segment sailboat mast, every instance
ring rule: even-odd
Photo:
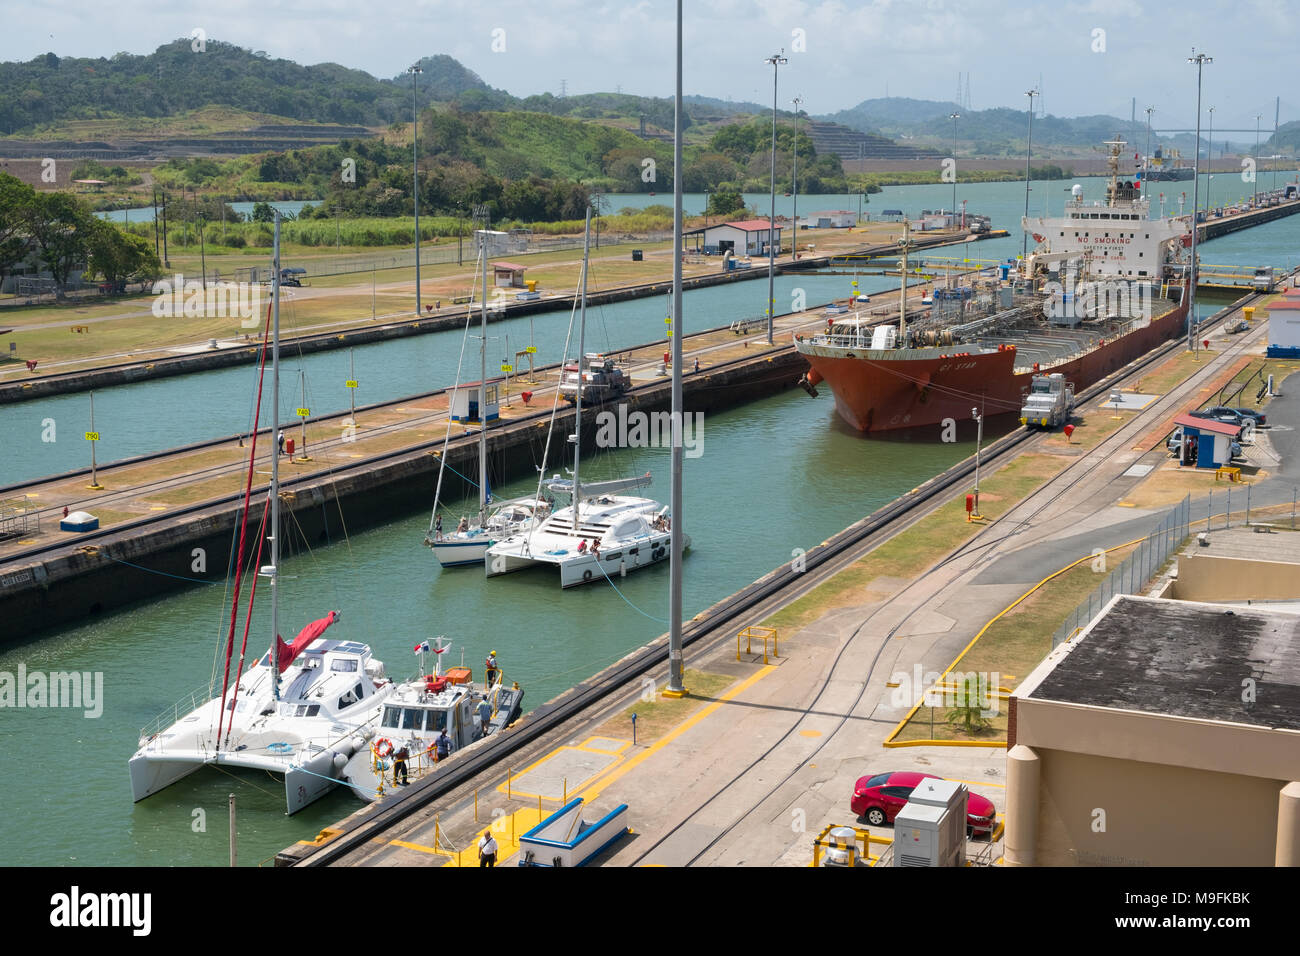
[[[487,419],[486,414],[487,400],[486,347],[488,320],[488,310],[487,306],[488,288],[487,270],[488,256],[487,244],[488,240],[486,224],[482,233],[483,271],[482,282],[483,290],[481,308],[481,380],[479,400],[479,486],[480,508],[480,528],[486,524],[487,512],[487,450],[486,437]]]
[[[683,523],[682,504],[684,415],[682,378],[684,330],[682,316],[683,175],[682,170],[683,103],[682,92],[682,1],[677,1],[675,116],[674,133],[674,223],[672,313],[672,358],[671,401],[672,441],[671,455],[670,602],[669,678],[666,693],[675,696],[683,694],[682,625],[682,579]]]
[[[273,384],[272,393],[272,420],[275,430],[274,441],[270,444],[273,450],[270,488],[271,506],[271,550],[270,567],[271,603],[271,681],[273,700],[279,701],[278,606],[278,580],[280,509],[278,476],[280,451],[279,447],[280,385],[279,370],[280,278],[281,274],[280,247],[281,219],[280,214],[276,209],[274,222],[272,361]]]
[[[591,209],[589,204],[586,212],[584,234],[584,251],[581,277],[580,326],[577,368],[577,385],[575,407],[573,492],[574,530],[580,529],[580,458],[582,401],[584,389],[585,321],[587,299],[587,282],[590,242]]]

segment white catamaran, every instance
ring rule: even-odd
[[[481,380],[462,387],[470,389],[465,419],[477,422],[479,429],[478,453],[479,469],[479,510],[476,519],[462,518],[454,529],[444,529],[441,524],[440,500],[452,419],[462,385],[454,386],[449,411],[447,437],[444,443],[433,511],[425,540],[442,568],[481,564],[490,545],[494,542],[530,528],[551,509],[549,502],[541,498],[519,498],[500,503],[489,513],[492,503],[488,483],[486,434],[489,421],[495,418],[496,386],[487,382],[486,355],[488,300],[487,271],[487,235],[484,231],[480,244],[482,274],[481,341],[480,356]]]
[[[366,749],[379,718],[381,702],[393,691],[382,663],[373,657],[368,644],[322,638],[324,631],[340,619],[337,610],[306,626],[289,645],[278,637],[278,591],[280,548],[278,451],[272,442],[272,466],[268,497],[270,560],[257,571],[271,589],[271,648],[245,672],[242,649],[234,683],[228,677],[239,596],[237,584],[226,650],[227,676],[213,681],[142,730],[137,751],[128,763],[134,800],[138,802],[203,767],[212,766],[264,770],[284,775],[287,813],[297,812],[336,786],[350,757]],[[276,214],[272,345],[272,409],[279,411],[279,252],[280,218]],[[242,534],[236,573],[242,575],[244,567]],[[256,461],[257,420],[250,459]],[[245,497],[245,528],[251,491],[251,481]]]
[[[650,485],[650,475],[584,484],[580,482],[580,441],[584,388],[574,389],[575,413],[574,433],[568,439],[574,446],[573,480],[553,478],[545,483],[550,493],[569,495],[570,503],[532,526],[493,544],[487,549],[486,574],[491,577],[538,565],[555,565],[560,571],[561,586],[565,588],[614,577],[669,557],[672,519],[668,508],[652,499],[624,495],[620,492]],[[587,213],[581,290],[579,356],[585,355],[585,322],[591,210]]]

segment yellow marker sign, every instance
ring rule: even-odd
[[[96,441],[100,440],[100,433],[96,431],[89,431],[85,433],[85,439],[88,441]]]
[[[359,383],[355,380],[347,380],[344,385],[349,388],[355,388],[359,387]]]
[[[524,351],[528,354],[536,354],[537,350],[535,346],[528,346]]]
[[[296,413],[298,417],[305,418],[310,417],[310,412],[308,408],[297,408]]]
[[[671,316],[665,318],[665,324],[671,326],[672,322],[672,320]]]
[[[503,363],[501,366],[501,371],[505,373],[509,373],[513,371],[513,367],[511,364]]]
[[[673,334],[672,330],[668,330],[667,333],[667,337],[670,338],[674,335]]]

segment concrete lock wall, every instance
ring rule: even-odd
[[[1041,782],[1038,799],[1036,865],[1044,866],[1273,866],[1276,854],[1279,796],[1285,781],[1035,748],[1039,757]]]
[[[1300,565],[1278,562],[1186,553],[1178,558],[1178,578],[1174,583],[1171,596],[1177,600],[1211,602],[1253,600],[1294,600],[1300,593]]]

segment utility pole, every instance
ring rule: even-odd
[[[769,241],[768,245],[769,275],[767,314],[767,344],[774,345],[774,272],[776,251],[774,247],[775,241],[775,172],[777,105],[777,87],[779,66],[788,64],[788,58],[783,57],[783,48],[779,53],[768,58],[765,62],[773,66],[774,74],[774,85],[771,146],[771,189],[769,223]]]
[[[1196,337],[1197,325],[1195,310],[1195,299],[1197,284],[1197,239],[1199,230],[1196,220],[1196,212],[1199,196],[1199,154],[1202,76],[1203,65],[1213,62],[1212,58],[1202,53],[1197,55],[1193,48],[1193,54],[1187,62],[1197,64],[1197,118],[1196,141],[1198,145],[1194,167],[1194,196],[1192,222],[1191,263],[1190,267],[1187,294],[1188,310],[1187,314],[1189,347],[1193,352],[1197,351],[1198,342]]]
[[[1150,169],[1150,145],[1152,129],[1151,124],[1151,115],[1155,110],[1154,106],[1148,106],[1145,111],[1147,115],[1147,140],[1143,160],[1142,192],[1144,199],[1147,194],[1147,182]]]
[[[416,315],[421,314],[420,240],[418,176],[418,108],[417,77],[423,70],[418,62],[407,69],[412,76],[413,88],[413,195],[414,201],[416,292]]]
[[[1040,95],[1038,89],[1032,89],[1024,94],[1029,97],[1029,111],[1025,185],[1025,207],[1024,218],[1028,219],[1030,191],[1030,159],[1032,152],[1032,124],[1034,108],[1033,103],[1033,97]],[[1022,243],[1022,268],[1023,261],[1027,256],[1027,242],[1028,236],[1027,227],[1022,223],[1023,238]]]
[[[803,98],[797,95],[792,100],[794,107],[794,133],[792,154],[793,160],[792,185],[793,189],[793,203],[792,222],[793,228],[792,251],[792,260],[797,258],[798,225],[797,210],[797,167],[799,111]]]
[[[956,122],[960,117],[961,114],[954,112],[949,117],[953,122],[953,191],[952,212],[955,224],[956,220],[956,208],[957,204],[956,193],[956,154],[957,126]]]
[[[1260,121],[1262,118],[1262,114],[1257,114],[1256,118],[1257,134],[1256,140],[1255,155],[1254,186],[1254,200],[1257,206],[1259,172],[1258,165],[1259,160],[1260,130]]]
[[[1213,128],[1213,115],[1216,107],[1212,106],[1208,108],[1209,116],[1209,131],[1207,143],[1207,218],[1208,221],[1208,210],[1213,208],[1211,196],[1211,191],[1213,176],[1212,138]]]

